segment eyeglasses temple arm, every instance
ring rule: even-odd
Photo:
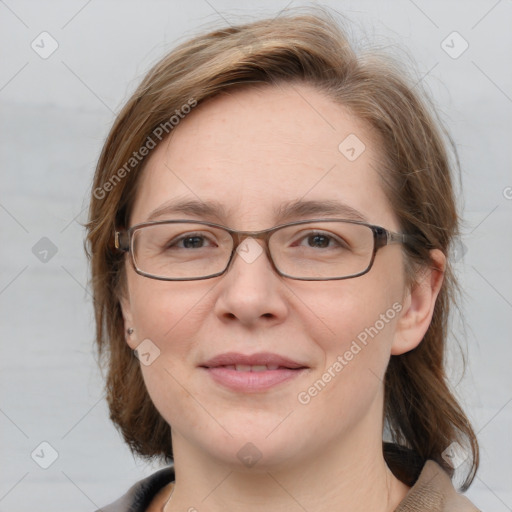
[[[115,231],[115,235],[114,242],[115,248],[119,250],[124,252],[128,252],[129,250],[129,242],[126,238],[126,231]]]
[[[410,243],[412,241],[412,237],[411,236],[406,234],[387,231],[387,244],[391,244],[395,243],[406,244]]]

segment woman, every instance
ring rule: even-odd
[[[364,511],[477,510],[451,483],[455,467],[466,472],[462,491],[470,485],[478,466],[478,443],[470,424],[448,387],[443,364],[449,309],[456,285],[447,256],[458,227],[446,140],[432,113],[397,66],[379,55],[356,55],[342,31],[325,11],[316,10],[207,33],[183,44],[156,64],[120,113],[105,144],[94,179],[88,232],[99,349],[108,363],[107,389],[111,417],[135,454],[174,463],[138,484],[105,511],[240,510],[339,510]]]

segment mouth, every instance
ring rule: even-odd
[[[268,365],[264,364],[256,365],[237,364],[235,365],[229,365],[217,366],[213,368],[224,368],[237,371],[244,372],[255,372],[272,371],[280,369],[297,369],[295,368],[290,368],[283,366],[275,365]]]
[[[308,366],[301,363],[280,355],[267,352],[258,353],[249,355],[232,352],[228,352],[213,357],[199,366],[208,368],[225,367],[239,371],[253,371],[276,370],[280,368],[293,369],[305,368]]]
[[[304,373],[309,367],[301,363],[276,354],[264,353],[249,355],[234,353],[226,353],[213,358],[198,366],[205,371],[214,382],[233,391],[245,393],[264,391],[289,381]]]

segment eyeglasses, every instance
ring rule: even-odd
[[[118,250],[130,253],[133,266],[138,274],[154,279],[169,281],[203,280],[219,276],[226,272],[236,253],[250,264],[265,251],[274,269],[279,275],[296,280],[315,281],[348,279],[363,275],[371,269],[378,249],[390,244],[409,242],[410,235],[393,232],[381,227],[354,220],[322,219],[318,220],[303,220],[281,225],[261,231],[237,231],[218,224],[191,220],[170,220],[142,223],[125,230],[115,231],[115,246]],[[264,247],[257,243],[258,238],[265,242]]]

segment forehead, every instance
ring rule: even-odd
[[[174,128],[171,136],[157,147],[149,157],[139,183],[130,224],[148,221],[151,213],[169,201],[215,203],[218,207],[207,220],[213,220],[240,229],[263,229],[279,222],[278,216],[286,210],[284,206],[297,201],[338,202],[358,211],[371,222],[390,225],[393,215],[382,190],[377,170],[381,159],[374,136],[366,126],[343,107],[312,87],[301,84],[288,84],[281,86],[262,86],[240,89],[219,95],[199,105]],[[170,219],[184,217],[173,215],[167,215]]]

